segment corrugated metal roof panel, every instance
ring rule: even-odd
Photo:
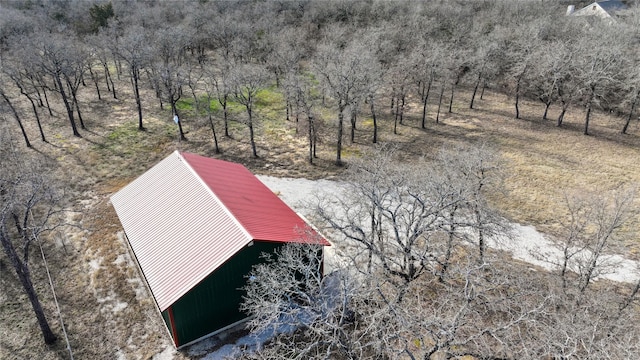
[[[159,307],[162,312],[235,254],[252,240],[282,242],[304,242],[319,241],[324,245],[330,244],[320,237],[310,239],[299,234],[308,224],[242,165],[176,151],[112,196],[111,201],[122,224],[140,266]]]
[[[301,236],[301,231],[308,227],[307,223],[290,208],[274,193],[248,170],[242,165],[209,158],[193,154],[183,153],[183,156],[195,171],[249,233],[254,240],[285,242],[309,242],[308,238]],[[329,245],[324,239],[320,238],[321,243]]]
[[[111,201],[122,224],[136,257],[159,307],[163,311],[238,251],[252,240],[248,234],[228,213],[223,204],[204,187],[199,179],[184,162],[177,152],[162,161],[111,197]]]

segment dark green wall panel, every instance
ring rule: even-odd
[[[260,257],[261,252],[272,252],[284,244],[279,243],[265,242],[254,242],[253,246],[244,248],[189,292],[172,305],[174,320],[179,342],[178,347],[240,320],[244,319],[247,315],[240,312],[239,307],[242,300],[243,291],[239,290],[245,285],[247,275],[253,265],[263,261]],[[171,332],[167,311],[163,311],[164,320]]]

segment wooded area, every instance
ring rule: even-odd
[[[2,96],[28,147],[32,141],[14,104],[18,94],[28,101],[43,142],[47,136],[40,125],[43,113],[53,115],[50,100],[63,102],[71,132],[80,138],[82,130],[89,131],[83,116],[88,98],[119,97],[113,77],[129,79],[138,113],[138,128],[145,130],[140,87],[154,89],[159,107],[167,105],[178,119],[181,140],[186,140],[182,124],[204,126],[195,119],[220,104],[224,111],[224,135],[228,137],[228,106],[231,101],[245,108],[246,116],[233,119],[244,123],[252,134],[259,119],[254,116],[255,94],[264,89],[275,89],[283,94],[288,116],[306,120],[311,148],[315,147],[314,132],[322,106],[334,107],[336,115],[336,164],[341,164],[342,133],[348,116],[352,143],[360,114],[372,115],[389,105],[397,124],[402,124],[405,107],[416,101],[423,107],[422,128],[427,120],[428,99],[437,97],[437,122],[441,111],[451,112],[457,88],[473,88],[468,107],[488,88],[512,95],[514,118],[521,118],[520,103],[522,98],[539,100],[544,106],[540,116],[545,120],[552,105],[562,109],[555,123],[561,127],[567,110],[576,105],[586,108],[583,132],[588,135],[591,109],[626,115],[619,129],[625,134],[634,115],[640,92],[637,7],[619,11],[613,19],[567,17],[561,5],[531,2],[353,2],[349,1],[195,2],[179,8],[166,4],[150,2],[79,2],[67,1],[42,4],[35,2],[10,2],[2,6]],[[218,147],[217,116],[208,122]],[[187,101],[198,108],[183,115],[179,105]],[[252,156],[258,156],[251,134]],[[377,130],[375,123],[371,141],[376,142]]]
[[[62,188],[82,186],[57,179],[56,156],[40,150],[36,144],[59,146],[70,138],[93,138],[97,130],[108,127],[110,114],[125,109],[138,137],[157,137],[157,148],[175,139],[178,145],[191,142],[193,134],[210,133],[210,153],[230,155],[234,161],[250,161],[269,156],[268,149],[281,145],[267,142],[259,134],[284,132],[271,118],[282,117],[306,143],[303,161],[312,164],[328,160],[339,168],[345,165],[345,142],[375,144],[403,132],[403,127],[425,128],[464,107],[474,111],[489,92],[508,97],[508,114],[522,127],[544,126],[524,119],[536,118],[568,131],[592,135],[594,113],[615,117],[618,132],[636,137],[640,94],[640,9],[633,0],[611,19],[565,16],[567,3],[531,1],[186,1],[182,3],[155,1],[35,1],[0,1],[0,115],[2,163],[0,178],[0,235],[7,260],[24,286],[47,344],[56,342],[30,279],[29,257],[41,235],[70,224],[65,209],[76,199],[64,198]],[[558,274],[539,273],[509,262],[486,247],[485,240],[499,235],[508,238],[509,226],[488,199],[501,191],[500,157],[490,144],[479,142],[473,146],[445,150],[430,159],[403,165],[396,147],[383,145],[375,152],[350,157],[345,175],[352,189],[349,199],[322,199],[316,205],[317,222],[344,239],[348,268],[338,270],[330,280],[343,297],[328,309],[320,279],[303,281],[294,312],[304,308],[318,317],[295,333],[282,335],[258,353],[244,355],[253,358],[452,358],[466,356],[485,359],[594,358],[634,358],[640,355],[640,313],[638,303],[640,283],[628,285],[593,283],[605,266],[600,258],[629,236],[637,215],[631,183],[606,196],[567,194],[557,236],[565,259]],[[284,311],[281,294],[254,288],[246,308],[261,321],[274,321],[273,307]],[[260,269],[256,276],[268,277],[308,255],[288,250],[282,261]],[[165,118],[167,126],[155,132],[149,130],[149,109]],[[117,149],[107,156],[85,155],[109,161],[133,150]],[[572,112],[582,116],[581,129],[565,125]],[[524,113],[524,102],[539,103],[535,113]],[[110,149],[108,144],[92,144],[82,152]],[[333,152],[331,159],[318,158],[322,149]],[[273,116],[268,105],[276,103],[282,111]],[[135,169],[148,165],[149,159],[128,166]],[[128,180],[124,174],[108,186]],[[238,155],[237,148],[248,149],[244,157]],[[256,330],[270,324],[254,322]],[[421,115],[409,119],[410,111]]]

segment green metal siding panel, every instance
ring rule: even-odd
[[[166,326],[169,331],[170,335],[171,333],[171,324],[169,319],[168,310],[166,310],[161,313]],[[175,339],[174,342],[175,344]]]
[[[243,319],[247,316],[238,309],[242,299],[243,292],[241,288],[246,284],[246,276],[253,265],[262,262],[260,254],[264,252],[272,252],[284,245],[280,243],[260,242],[254,242],[253,246],[245,247],[208,277],[172,305],[176,331],[179,342],[178,346],[190,342],[226,326]],[[168,326],[170,326],[167,318],[163,311],[163,317]]]

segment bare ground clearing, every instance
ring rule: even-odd
[[[38,141],[34,121],[25,109],[23,113],[35,150],[59,162],[61,176],[68,188],[68,206],[78,212],[71,215],[83,229],[69,228],[61,241],[44,243],[74,355],[79,359],[150,359],[170,346],[168,337],[148,295],[143,291],[137,271],[129,260],[126,246],[118,236],[121,227],[108,200],[109,196],[173,150],[178,149],[243,163],[256,173],[280,177],[339,178],[343,169],[334,167],[334,134],[331,128],[324,130],[316,164],[308,165],[306,158],[306,139],[295,134],[296,123],[284,121],[284,107],[274,104],[260,112],[265,121],[258,131],[258,159],[251,159],[245,127],[234,122],[231,140],[219,135],[222,154],[214,154],[210,130],[204,125],[196,126],[192,114],[184,114],[183,119],[189,141],[180,143],[168,110],[160,110],[157,101],[143,101],[147,132],[137,132],[135,105],[128,92],[124,79],[119,85],[119,100],[107,98],[101,102],[94,99],[90,89],[84,89],[83,108],[88,131],[81,131],[83,138],[73,138],[62,108],[58,108],[53,119],[43,115],[49,144]],[[380,141],[399,143],[407,163],[418,156],[431,157],[443,146],[474,141],[484,141],[497,147],[506,161],[506,193],[492,200],[512,221],[534,225],[543,232],[556,233],[556,219],[562,216],[562,190],[576,188],[586,191],[599,191],[611,188],[622,182],[640,183],[640,131],[637,121],[633,123],[629,135],[619,135],[622,119],[596,113],[592,123],[592,136],[582,136],[581,129],[584,113],[582,109],[570,109],[563,129],[555,128],[553,120],[541,121],[542,105],[532,102],[522,104],[523,119],[514,120],[512,100],[503,95],[486,92],[484,100],[476,100],[477,109],[468,109],[469,93],[462,91],[456,95],[453,114],[441,113],[442,124],[434,124],[436,105],[430,105],[427,129],[419,129],[420,108],[416,105],[407,112],[398,136],[392,133],[392,121],[387,108],[382,109]],[[0,359],[68,359],[63,340],[51,348],[44,347],[31,311],[12,271],[4,259],[0,266]],[[33,275],[54,331],[62,337],[41,259],[32,256]],[[366,115],[362,115],[354,145],[345,137],[344,159],[362,154],[370,145],[372,123]],[[621,246],[621,251],[640,258],[640,241],[633,239]],[[185,351],[171,356],[169,351],[163,354],[180,359],[189,357]],[[550,119],[557,115],[556,109],[551,108]],[[153,99],[153,93],[146,93],[144,99]],[[324,120],[333,124],[332,117]]]

